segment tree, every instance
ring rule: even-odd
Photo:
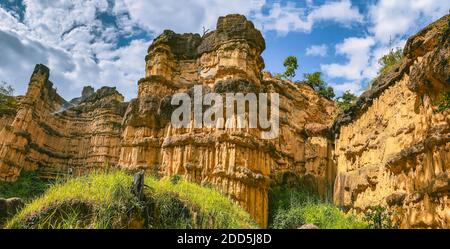
[[[291,80],[295,77],[296,73],[296,71],[298,68],[297,58],[294,56],[287,56],[283,64],[285,68],[285,72],[281,75],[277,75],[290,80]]]
[[[335,96],[334,89],[330,86],[324,88],[319,90],[318,93],[322,96],[329,99],[333,99]]]
[[[15,105],[15,97],[14,99],[13,94],[14,90],[13,87],[6,83],[7,82],[2,81],[0,84],[0,109],[6,109],[13,108]]]
[[[404,51],[400,48],[393,49],[391,48],[388,54],[387,54],[380,58],[378,62],[381,67],[379,71],[379,74],[382,74],[386,72],[401,60],[403,52]]]
[[[333,99],[335,96],[333,88],[331,86],[327,86],[327,84],[321,77],[321,72],[316,72],[312,73],[308,73],[304,74],[304,77],[307,83],[308,84],[312,87],[313,87],[315,91],[319,93],[320,95],[329,99]]]
[[[356,102],[357,98],[357,96],[353,94],[350,91],[346,90],[341,97],[337,98],[337,104],[340,110],[343,111],[347,110],[348,109]]]

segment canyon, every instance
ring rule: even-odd
[[[319,95],[312,87],[304,82],[295,83],[277,78],[264,71],[264,61],[261,55],[265,48],[265,41],[260,31],[242,15],[228,15],[218,19],[216,30],[203,34],[178,34],[166,29],[149,47],[145,60],[145,76],[137,82],[138,96],[128,102],[114,87],[103,87],[97,90],[88,86],[84,88],[79,98],[67,101],[58,94],[49,79],[51,71],[44,65],[36,65],[29,82],[27,93],[17,98],[18,105],[14,111],[0,112],[0,181],[16,181],[22,171],[36,171],[40,177],[51,179],[66,175],[82,175],[97,169],[119,168],[133,172],[143,170],[156,177],[179,175],[190,181],[215,188],[241,206],[264,228],[268,223],[268,192],[272,186],[301,186],[351,212],[362,212],[374,206],[381,205],[392,211],[402,227],[450,228],[450,110],[435,111],[443,97],[442,93],[450,91],[450,16],[446,15],[410,38],[405,47],[402,61],[377,79],[349,110],[340,113],[335,102]],[[195,85],[202,85],[203,94],[216,93],[225,98],[226,93],[279,93],[279,137],[265,140],[263,128],[229,128],[222,124],[239,122],[235,116],[216,119],[212,126],[198,128],[192,120],[187,127],[177,128],[172,125],[171,116],[176,107],[170,103],[176,93],[185,93],[193,97]],[[203,112],[211,106],[203,103]],[[245,106],[246,113],[252,108]]]

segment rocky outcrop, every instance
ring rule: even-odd
[[[77,175],[93,169],[110,165],[133,171],[143,170],[158,176],[180,175],[191,181],[216,188],[246,209],[261,226],[267,226],[268,208],[268,190],[271,185],[302,184],[326,198],[332,196],[331,192],[334,176],[333,162],[331,158],[333,145],[329,132],[335,110],[335,103],[320,96],[307,84],[295,84],[272,77],[269,73],[262,74],[264,64],[261,54],[265,47],[264,38],[251,22],[241,15],[229,15],[218,19],[217,29],[202,36],[195,34],[179,34],[166,30],[150,45],[146,59],[145,77],[138,82],[138,97],[127,103],[123,103],[123,97],[113,88],[104,87],[96,91],[91,87],[85,87],[80,97],[67,102],[57,94],[49,80],[49,69],[42,65],[37,65],[30,80],[28,91],[18,104],[17,113],[7,120],[0,132],[0,179],[13,182],[23,170],[37,170],[41,177],[55,177],[60,174],[71,173]],[[204,93],[216,93],[225,101],[227,93],[279,93],[279,136],[272,139],[262,139],[267,129],[260,128],[226,128],[219,125],[240,122],[235,114],[224,119],[217,118],[210,127],[196,127],[192,121],[186,128],[175,128],[171,122],[172,113],[176,107],[170,104],[175,93],[186,93],[192,97],[194,93],[194,85],[201,85]],[[244,121],[248,121],[250,104],[243,103],[246,107]],[[203,104],[202,108],[204,113],[210,106]]]
[[[379,205],[387,207],[400,222],[401,227],[450,227],[450,111],[436,112],[437,107],[446,92],[450,92],[450,30],[449,26],[450,16],[448,15],[430,25],[408,40],[404,50],[403,60],[388,72],[376,79],[371,89],[362,94],[354,107],[339,116],[334,126],[336,135],[335,150],[337,166],[337,176],[334,188],[334,202],[348,209],[363,211],[369,207]]]
[[[120,147],[121,123],[125,107],[122,96],[114,88],[104,87],[88,96],[84,96],[74,105],[66,101],[58,95],[49,80],[49,69],[42,65],[37,65],[31,77],[27,93],[19,101],[16,114],[12,120],[0,130],[0,179],[13,182],[19,175],[22,170],[36,171],[44,178],[53,178],[66,173],[80,174],[92,167],[103,167],[109,164],[114,165],[118,160]]]
[[[334,177],[331,156],[333,145],[328,136],[328,128],[331,124],[335,106],[333,102],[321,97],[305,84],[296,84],[274,78],[268,73],[263,76],[262,71],[264,64],[261,54],[265,47],[264,39],[259,31],[254,28],[253,24],[242,15],[230,15],[219,18],[216,30],[201,36],[197,34],[177,34],[171,31],[165,31],[150,45],[146,59],[146,77],[138,82],[138,98],[131,101],[123,121],[124,130],[119,165],[124,168],[133,170],[142,169],[158,175],[183,175],[186,179],[202,184],[212,185],[244,207],[263,226],[267,226],[268,204],[268,190],[271,184],[303,184],[325,197],[333,195],[330,191]],[[225,93],[267,93],[276,92],[280,94],[280,135],[276,139],[266,140],[261,137],[262,129],[254,128],[219,128],[219,123],[233,122],[230,120],[217,120],[210,128],[197,128],[193,122],[186,128],[174,128],[170,122],[171,115],[174,108],[170,103],[174,93],[187,93],[192,96],[194,84],[202,84],[204,93],[219,93],[225,103]],[[209,109],[207,105],[203,105],[203,110]]]

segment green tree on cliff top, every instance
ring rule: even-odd
[[[329,99],[332,99],[336,96],[332,87],[327,85],[327,84],[322,78],[322,73],[320,72],[315,72],[313,73],[308,73],[304,74],[304,77],[307,83],[308,84],[312,87],[313,87],[315,91],[319,93],[320,95]]]
[[[348,109],[356,102],[357,98],[358,97],[350,92],[350,91],[346,90],[341,97],[339,97],[336,99],[337,103],[338,106],[341,111],[344,111]]]
[[[6,83],[7,82],[2,81],[1,83],[0,81],[0,109],[4,109],[13,108],[15,105],[15,100],[13,96],[14,91],[13,87]]]
[[[284,73],[280,74],[276,74],[276,77],[290,80],[291,82],[293,78],[294,78],[296,74],[296,70],[298,69],[298,65],[297,58],[294,56],[290,56],[286,57],[283,64],[285,68],[285,69]]]

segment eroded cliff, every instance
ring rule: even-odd
[[[61,174],[73,174],[78,175],[95,167],[102,167],[109,164],[116,164],[118,160],[120,147],[121,123],[125,107],[122,96],[113,88],[105,87],[94,93],[88,91],[80,98],[74,101],[76,105],[66,101],[58,95],[49,79],[49,69],[42,65],[37,65],[31,77],[26,95],[20,98],[15,115],[1,128],[0,136],[0,179],[13,182],[19,175],[22,170],[36,171],[44,178],[54,178]]]
[[[124,118],[124,131],[119,166],[129,169],[144,169],[160,175],[182,175],[189,180],[214,186],[240,204],[263,226],[267,226],[268,204],[268,191],[270,184],[303,183],[325,197],[331,195],[330,189],[334,178],[330,160],[332,145],[328,138],[327,128],[331,125],[335,106],[333,102],[321,97],[309,86],[275,79],[268,74],[261,74],[264,64],[261,55],[265,45],[262,35],[243,15],[230,15],[219,18],[216,30],[201,36],[197,34],[176,34],[170,31],[166,31],[156,39],[149,48],[147,58],[146,77],[139,81],[138,98],[131,101]],[[280,94],[280,136],[270,140],[263,139],[261,128],[220,128],[220,124],[236,122],[236,117],[219,119],[209,128],[197,128],[192,120],[188,128],[174,128],[169,120],[174,107],[170,105],[173,94],[185,92],[192,96],[194,84],[203,85],[203,93],[219,93],[225,102],[225,93],[268,93],[275,92]],[[248,105],[244,121],[248,122]],[[210,106],[203,104],[203,112]]]
[[[407,41],[402,61],[388,72],[376,79],[371,89],[362,95],[355,106],[338,117],[335,127],[336,135],[336,149],[337,177],[335,182],[334,202],[348,209],[362,211],[377,205],[388,207],[402,227],[450,227],[450,111],[437,112],[437,107],[450,89],[450,31],[449,27],[450,17],[447,15],[424,29]]]
[[[265,48],[264,38],[249,20],[239,14],[218,18],[217,29],[202,36],[196,34],[177,34],[168,30],[155,39],[148,49],[146,60],[145,77],[137,82],[138,96],[128,103],[114,88],[104,87],[96,91],[90,87],[84,87],[81,97],[68,101],[59,96],[49,80],[49,69],[42,65],[37,65],[31,77],[26,95],[17,98],[17,109],[0,114],[0,180],[15,181],[22,170],[37,171],[42,178],[53,178],[61,174],[82,174],[96,168],[111,166],[133,171],[144,170],[153,175],[164,176],[180,175],[191,181],[216,188],[246,209],[261,226],[266,226],[268,217],[268,191],[271,186],[288,185],[308,188],[324,198],[333,198],[334,202],[347,210],[364,211],[373,206],[383,205],[394,212],[402,227],[450,227],[449,175],[450,171],[450,110],[437,112],[437,107],[450,89],[449,64],[449,15],[445,16],[408,40],[401,63],[375,80],[372,88],[361,96],[355,105],[334,120],[336,109],[334,102],[322,97],[306,84],[281,80],[263,72],[264,64],[261,54]],[[215,92],[224,103],[227,93],[279,93],[279,111],[276,115],[279,121],[279,135],[266,140],[267,127],[239,128],[225,125],[249,121],[251,106],[244,102],[245,115],[241,119],[235,115],[217,118],[208,126],[198,127],[193,120],[184,128],[176,128],[170,120],[176,106],[171,103],[176,93],[185,93],[192,98],[195,94],[194,85],[202,85],[202,95]],[[210,109],[211,105],[200,103],[202,115]],[[196,116],[192,109],[191,118]]]
[[[95,91],[88,86],[84,89],[81,97],[68,102],[57,94],[49,80],[49,69],[42,65],[37,65],[31,77],[28,91],[18,104],[17,113],[2,119],[0,137],[0,176],[2,180],[14,181],[22,170],[38,171],[41,177],[54,177],[60,174],[72,173],[77,175],[99,167],[110,165],[133,171],[143,169],[152,174],[163,176],[180,175],[191,181],[215,187],[245,208],[262,227],[267,226],[268,208],[268,190],[271,185],[290,184],[302,184],[324,197],[331,197],[334,174],[331,157],[333,147],[329,132],[335,110],[335,103],[319,95],[307,84],[295,84],[272,77],[269,73],[263,74],[264,62],[261,55],[266,45],[261,34],[243,15],[229,15],[218,19],[217,29],[202,36],[195,34],[179,34],[166,30],[150,45],[146,59],[145,77],[138,81],[138,97],[125,104],[123,98],[115,89],[106,87]],[[250,104],[246,104],[244,121],[235,116],[215,119],[213,124],[207,127],[194,127],[193,120],[186,128],[175,128],[170,121],[172,113],[175,108],[171,103],[174,93],[187,93],[192,98],[195,85],[202,85],[204,93],[217,93],[224,101],[227,93],[279,93],[279,135],[272,139],[262,139],[267,128],[239,128],[221,125],[248,121]],[[212,107],[202,104],[203,113]]]

